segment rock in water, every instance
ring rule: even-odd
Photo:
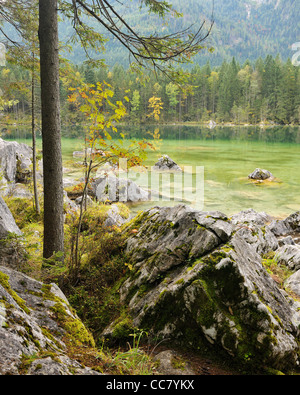
[[[163,155],[158,161],[152,168],[153,171],[180,171],[181,173],[182,169],[167,155]]]
[[[261,180],[274,179],[274,177],[270,171],[264,169],[256,168],[252,173],[248,175],[249,180],[250,179]]]
[[[259,214],[260,226],[253,222],[243,222],[251,214],[252,220],[255,214],[247,212],[231,221],[227,216],[219,212],[200,212],[183,205],[170,208],[153,208],[137,216],[128,229],[137,229],[135,233],[130,236],[127,245],[127,253],[132,267],[129,276],[120,289],[121,300],[128,305],[132,320],[133,326],[145,329],[158,338],[168,338],[195,349],[211,344],[218,350],[222,349],[238,362],[281,369],[296,368],[298,361],[299,325],[300,321],[299,305],[278,288],[277,284],[262,265],[262,255],[278,248],[277,239],[264,222],[264,213]],[[103,334],[114,336],[114,323]],[[121,324],[117,321],[119,330]]]

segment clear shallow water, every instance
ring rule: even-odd
[[[299,145],[294,145],[283,143],[273,143],[234,141],[208,141],[198,140],[180,141],[180,145],[175,141],[170,140],[163,143],[162,151],[167,153],[181,166],[204,166],[204,211],[219,210],[229,215],[244,209],[252,208],[258,211],[265,211],[272,215],[283,216],[300,209],[300,164]],[[255,184],[246,177],[257,167],[268,169],[276,177],[276,181],[268,184]]]
[[[190,167],[184,175],[190,178],[186,189],[187,193],[182,200],[182,189],[180,176],[174,177],[167,175],[162,179],[156,178],[155,185],[151,181],[151,173],[139,174],[133,174],[130,178],[136,179],[139,185],[158,190],[165,196],[162,200],[141,203],[132,205],[132,209],[136,211],[158,205],[174,205],[181,201],[195,207],[206,211],[219,210],[229,215],[248,208],[265,212],[278,217],[284,217],[295,211],[300,210],[300,128],[280,127],[262,129],[254,127],[219,127],[211,130],[206,128],[181,126],[169,126],[160,128],[161,140],[157,146],[157,151],[148,153],[148,157],[145,163],[149,170],[162,154],[167,154],[186,171],[186,166]],[[78,133],[69,130],[64,132],[62,143],[64,161],[72,160],[72,152],[83,148],[82,139],[67,137]],[[247,176],[257,167],[268,169],[277,178],[274,182],[263,184],[256,184],[248,180]],[[140,128],[125,128],[118,128],[130,137],[146,137],[148,131],[153,131],[154,127]],[[11,132],[10,138],[23,141],[24,137],[30,138],[30,131],[18,131]],[[200,175],[196,181],[196,166],[204,168],[203,192]],[[4,134],[2,138],[7,139]]]

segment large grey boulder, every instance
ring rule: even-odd
[[[230,219],[232,224],[234,224],[236,230],[239,229],[239,233],[243,236],[247,243],[251,244],[260,255],[266,254],[270,251],[274,251],[278,249],[279,243],[275,235],[267,225],[272,221],[272,217],[264,212],[257,212],[252,209],[247,209],[233,215]]]
[[[300,211],[296,211],[298,212],[293,213],[286,218],[282,220],[273,220],[268,226],[269,229],[277,236],[286,236],[291,234],[295,232],[300,232]]]
[[[275,258],[278,263],[286,266],[291,270],[299,270],[300,268],[300,245],[297,244],[293,245],[286,244],[277,249],[276,252]]]
[[[106,201],[115,202],[133,202],[146,201],[150,199],[150,193],[144,190],[131,180],[126,178],[121,178],[111,175],[107,176],[103,176],[98,178],[92,183],[92,187],[93,191],[96,196],[97,200],[102,202]]]
[[[124,216],[122,216],[119,208],[116,204],[112,204],[110,208],[107,212],[106,215],[107,217],[105,221],[104,222],[104,226],[108,228],[110,228],[116,226],[121,226],[125,223],[128,222],[129,218],[124,218]]]
[[[300,297],[300,269],[299,269],[288,278],[285,282],[285,287],[291,291],[299,297]]]
[[[293,301],[284,290],[279,289],[277,284],[262,265],[262,255],[279,247],[274,235],[265,225],[243,222],[244,214],[232,221],[225,215],[219,212],[200,212],[183,205],[170,208],[162,208],[156,207],[137,216],[128,228],[129,237],[127,245],[127,252],[132,268],[131,272],[120,288],[121,301],[127,305],[132,319],[132,325],[147,330],[157,339],[171,339],[194,349],[203,348],[211,345],[218,354],[222,350],[241,363],[271,367],[277,369],[292,369],[298,366],[298,349],[300,316],[298,303]],[[103,332],[104,336],[115,336],[115,324],[113,323]]]
[[[254,209],[250,208],[251,209],[244,210],[238,213],[234,214],[231,218],[231,222],[235,224],[241,224],[241,223],[254,225],[257,226],[262,226],[268,223],[272,220],[272,217],[267,214],[268,213],[262,212],[256,212]]]
[[[21,183],[10,183],[3,195],[3,196],[7,196],[12,197],[24,199],[32,199],[33,195],[30,191],[25,184]]]
[[[83,366],[78,362],[67,355],[67,340],[74,345],[83,345],[88,347],[94,344],[92,337],[71,308],[65,296],[55,284],[46,285],[10,268],[0,266],[0,375],[68,375],[75,374],[79,375],[92,374],[98,373]]]
[[[0,239],[2,239],[6,238],[9,234],[9,233],[13,233],[20,236],[22,233],[18,226],[17,226],[15,221],[11,213],[4,200],[0,197]]]
[[[7,181],[12,182],[25,182],[31,174],[32,154],[32,148],[25,144],[16,142],[7,142],[0,138],[0,169],[3,173]]]

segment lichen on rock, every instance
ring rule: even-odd
[[[84,367],[76,361],[71,359],[67,354],[67,342],[89,346],[94,346],[93,338],[83,324],[72,310],[67,300],[57,285],[53,284],[46,285],[10,268],[0,266],[0,308],[1,315],[0,338],[0,374],[11,374],[15,375],[22,374],[97,374],[93,370]]]
[[[268,225],[270,218],[263,213],[245,212],[231,219],[221,212],[200,212],[184,205],[173,207],[153,208],[141,214],[128,225],[130,229],[135,228],[136,232],[130,235],[127,244],[127,254],[133,268],[119,290],[122,303],[127,303],[134,326],[145,329],[156,338],[171,339],[194,349],[200,348],[205,344],[210,344],[217,350],[221,350],[243,364],[270,367],[276,369],[291,369],[297,367],[300,317],[297,304],[286,293],[281,290],[262,264],[262,256],[278,248],[278,242]],[[109,327],[113,330],[113,324]]]

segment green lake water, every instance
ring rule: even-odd
[[[134,179],[139,185],[155,190],[159,190],[161,196],[155,200],[132,205],[132,210],[136,211],[157,205],[162,206],[169,206],[182,202],[206,211],[218,210],[230,215],[245,209],[252,208],[257,211],[264,211],[271,215],[279,217],[284,217],[300,209],[300,127],[275,127],[264,129],[257,127],[217,127],[213,129],[204,128],[199,126],[162,126],[159,130],[161,137],[155,152],[149,151],[145,164],[148,169],[145,173],[130,173],[130,178]],[[151,175],[150,169],[162,154],[168,154],[184,171],[182,175]],[[78,132],[78,128],[73,130],[64,130],[62,142],[64,163],[73,160],[72,151],[83,149],[83,139],[75,137]],[[276,177],[274,182],[256,184],[249,180],[247,176],[257,167],[268,169]],[[155,127],[120,127],[119,130],[126,133],[129,138],[136,138],[147,137],[149,131],[153,132]],[[11,134],[2,133],[2,138],[8,138],[24,142],[26,138],[30,138],[30,130],[11,130]],[[186,180],[186,188],[182,187],[182,179]],[[37,143],[41,146],[41,140]]]

